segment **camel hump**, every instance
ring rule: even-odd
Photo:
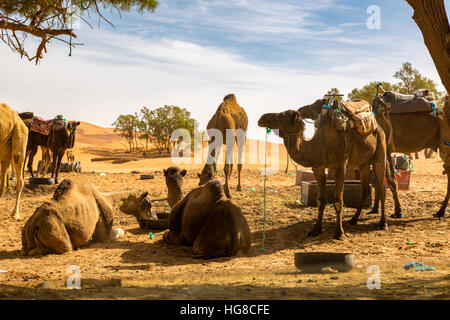
[[[52,200],[57,201],[58,201],[73,188],[73,182],[69,179],[65,179],[59,184],[54,193]]]
[[[237,102],[236,98],[234,94],[230,94],[226,95],[223,99],[224,102],[230,100],[228,101],[232,101]]]

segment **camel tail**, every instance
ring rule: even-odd
[[[447,123],[450,128],[450,97],[448,96],[445,97],[444,111]]]

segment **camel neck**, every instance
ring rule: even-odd
[[[175,181],[171,181],[169,178],[166,182],[166,183],[168,190],[168,201],[170,206],[173,207],[177,202],[183,198],[183,193],[181,184]]]
[[[303,136],[303,132],[299,132],[298,135],[291,135],[287,137],[283,138],[285,146],[288,152],[290,157],[297,163],[305,167],[312,167],[319,166],[321,161],[320,152],[320,148],[316,148],[319,144],[315,143],[315,137],[309,141],[305,140]]]
[[[102,192],[102,196],[112,205],[115,206],[120,205],[120,203],[129,198],[130,195],[134,195],[137,196],[137,191],[135,190],[121,190],[119,191],[103,193]]]

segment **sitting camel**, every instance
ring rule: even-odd
[[[1,198],[9,186],[9,181],[8,174],[12,163],[17,181],[16,186],[16,199],[14,208],[10,216],[16,219],[20,219],[19,208],[20,197],[24,186],[24,180],[23,169],[25,161],[25,156],[28,137],[28,131],[27,127],[19,116],[18,113],[5,104],[0,104],[0,176],[0,196]]]
[[[381,196],[382,212],[380,223],[380,229],[387,229],[387,223],[384,210],[385,192],[384,181],[386,166],[386,146],[384,133],[382,129],[378,127],[372,132],[364,135],[359,133],[356,128],[348,128],[344,130],[338,130],[334,121],[342,112],[332,108],[327,112],[322,114],[318,129],[311,140],[305,140],[304,135],[305,125],[300,112],[291,110],[280,113],[268,113],[263,115],[258,122],[258,126],[279,130],[278,134],[282,138],[291,158],[297,163],[305,167],[311,167],[318,184],[318,194],[317,198],[318,208],[318,218],[315,226],[308,236],[318,236],[322,231],[322,219],[327,200],[326,195],[326,178],[325,169],[329,168],[335,178],[335,193],[333,202],[337,217],[337,222],[335,234],[336,239],[343,240],[345,236],[342,224],[342,217],[344,180],[346,169],[359,168],[362,188],[360,205],[351,221],[355,225],[361,213],[363,204],[370,190],[369,184],[370,170],[370,164],[375,170],[376,189]]]
[[[206,259],[215,257],[228,256],[235,256],[240,249],[247,254],[251,244],[251,236],[248,224],[239,207],[233,204],[230,200],[226,198],[223,187],[219,181],[214,180],[194,189],[175,205],[169,217],[169,230],[164,235],[164,240],[172,244],[179,245],[185,244],[193,246],[193,256],[196,258],[202,258]]]
[[[66,179],[57,187],[51,200],[45,202],[35,210],[22,229],[22,251],[28,255],[41,255],[51,253],[62,254],[84,245],[91,239],[96,242],[106,242],[117,239],[125,233],[122,229],[112,229],[115,206],[124,213],[140,217],[144,219],[155,219],[157,215],[151,213],[151,202],[148,197],[148,193],[135,190],[127,190],[109,193],[101,193],[92,185],[88,183],[76,183]]]
[[[183,198],[183,178],[186,174],[186,170],[182,170],[176,166],[172,166],[167,169],[164,169],[163,171],[165,178],[166,185],[168,190],[168,199],[169,207],[172,208],[176,205],[175,204]]]

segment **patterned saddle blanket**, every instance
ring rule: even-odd
[[[62,129],[65,125],[65,121],[63,119],[57,118],[50,120],[46,120],[40,117],[36,116],[32,119],[30,130],[48,136],[53,126],[53,130],[57,131]]]

